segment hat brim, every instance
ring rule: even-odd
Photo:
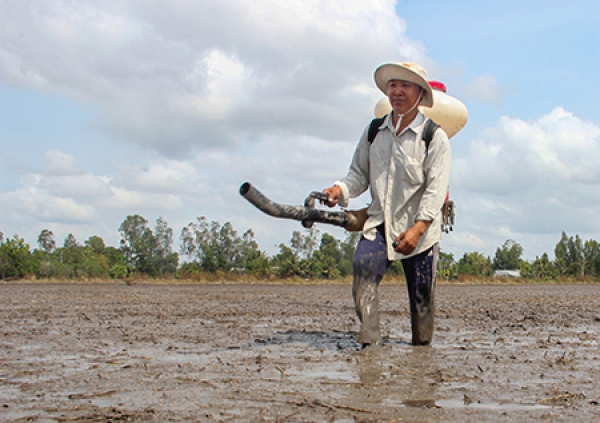
[[[388,83],[391,80],[401,80],[411,82],[417,84],[425,90],[425,95],[420,103],[421,106],[428,107],[433,107],[434,102],[432,89],[427,80],[417,73],[399,64],[391,63],[381,65],[377,68],[374,74],[374,79],[377,86],[383,93],[387,95]]]

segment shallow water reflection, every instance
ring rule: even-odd
[[[436,391],[437,385],[433,380],[437,370],[434,357],[436,353],[432,347],[415,347],[408,345],[400,347],[387,345],[379,350],[366,354],[359,354],[353,367],[360,383],[355,385],[353,389],[349,391],[348,402],[365,408],[374,407],[396,408],[401,407],[436,407]]]

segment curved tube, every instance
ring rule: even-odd
[[[346,228],[351,227],[356,224],[354,215],[344,211],[330,211],[301,206],[295,206],[280,204],[274,202],[270,200],[257,189],[248,182],[246,182],[241,185],[239,190],[240,194],[256,207],[260,210],[269,215],[275,217],[295,220],[325,223]]]

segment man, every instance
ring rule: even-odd
[[[451,153],[447,135],[442,129],[437,129],[428,147],[422,137],[426,119],[417,106],[433,107],[433,95],[424,68],[414,63],[388,63],[377,68],[374,74],[375,84],[389,99],[392,110],[385,118],[374,141],[369,142],[367,127],[357,146],[347,176],[322,191],[328,195],[327,205],[347,207],[349,199],[357,197],[369,189],[372,197],[362,235],[357,247],[353,264],[354,274],[352,291],[357,314],[361,323],[358,341],[364,349],[383,345],[380,331],[378,304],[378,286],[393,260],[402,259],[409,294],[413,345],[429,345],[433,334],[434,310],[435,268],[442,234],[441,223],[441,211],[447,191],[451,165]]]

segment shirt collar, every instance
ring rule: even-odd
[[[422,112],[418,110],[417,114],[413,120],[408,126],[405,131],[409,129],[416,133],[416,128],[424,124],[426,119]],[[389,128],[392,133],[394,133],[393,123],[391,115],[393,115],[391,111],[385,118],[379,128],[381,130],[387,128]]]

